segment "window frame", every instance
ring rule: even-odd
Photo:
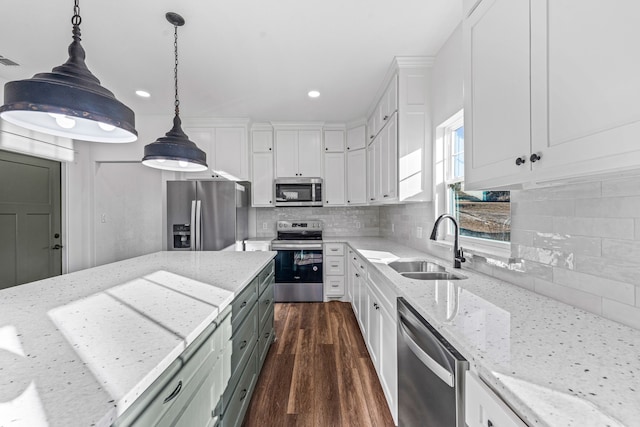
[[[454,183],[464,182],[464,169],[459,177],[453,176],[453,156],[460,153],[453,153],[453,135],[455,131],[464,125],[464,110],[460,110],[436,128],[436,153],[436,170],[440,169],[440,176],[436,176],[436,195],[435,211],[436,217],[442,214],[449,214],[457,218],[459,217],[454,209],[453,192],[450,187]],[[460,235],[460,247],[473,252],[495,255],[505,258],[511,258],[511,242],[501,241]],[[454,228],[452,222],[447,222],[446,232],[444,236],[444,245],[452,245],[454,238]],[[465,142],[463,147],[463,154],[469,145]],[[440,168],[437,167],[440,162]]]

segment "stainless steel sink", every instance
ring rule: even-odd
[[[417,272],[444,272],[447,270],[445,268],[437,264],[424,260],[404,260],[400,259],[400,260],[395,261],[388,264],[391,268],[400,273]]]
[[[459,275],[444,271],[434,271],[429,272],[403,272],[399,274],[409,279],[426,280],[459,280],[466,279],[466,276]]]

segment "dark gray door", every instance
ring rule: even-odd
[[[60,163],[53,161],[0,150],[0,289],[61,274],[61,198]]]

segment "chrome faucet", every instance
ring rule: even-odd
[[[456,218],[448,214],[441,214],[437,219],[434,224],[430,239],[435,241],[437,238],[438,227],[441,221],[446,218],[450,219],[454,225],[454,232],[453,261],[453,268],[461,268],[461,263],[466,261],[463,255],[463,252],[459,245],[459,228]]]

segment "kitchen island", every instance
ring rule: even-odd
[[[451,260],[443,260],[384,238],[368,237],[325,237],[324,241],[348,244],[366,262],[368,272],[376,282],[383,281],[398,296],[403,297],[469,361],[473,370],[530,426],[559,427],[622,427],[640,426],[640,331],[584,311],[492,277],[477,273],[465,267],[459,270],[452,269]],[[447,280],[427,281],[410,279],[400,275],[387,264],[400,258],[416,258],[429,260],[467,277],[463,280]]]
[[[160,252],[10,288],[0,291],[0,426],[110,426],[180,355],[252,281],[273,259],[275,252]]]

